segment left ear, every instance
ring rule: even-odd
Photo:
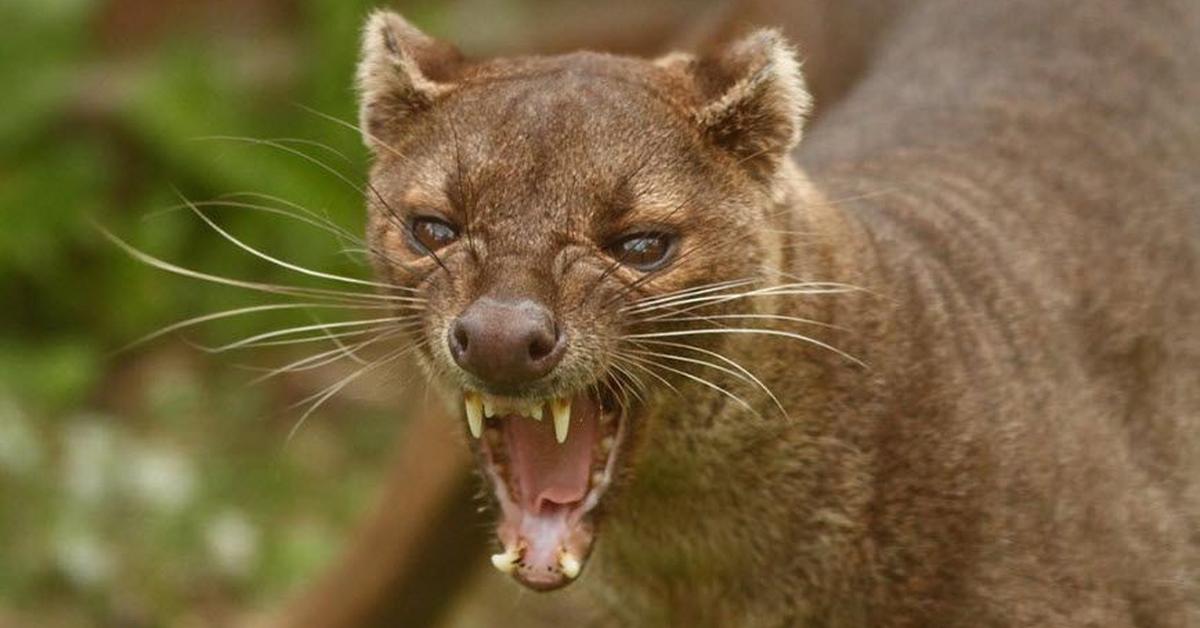
[[[360,125],[366,144],[373,149],[394,139],[417,114],[430,108],[454,87],[448,78],[463,59],[456,48],[428,36],[396,13],[385,10],[376,10],[368,18],[364,27],[361,58],[358,68],[357,79],[360,96]]]
[[[768,180],[775,174],[781,162],[800,139],[804,118],[811,108],[811,98],[806,88],[795,51],[778,31],[770,29],[756,31],[710,56],[695,59],[682,55],[670,55],[659,60],[658,64],[669,69],[681,68],[690,75],[703,103],[694,112],[695,123],[714,145],[729,152],[756,178]]]

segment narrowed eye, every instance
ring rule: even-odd
[[[645,232],[627,235],[614,242],[609,248],[609,252],[618,262],[645,272],[655,270],[665,265],[669,260],[675,248],[675,238],[670,234],[658,232]]]
[[[431,217],[418,217],[411,222],[411,234],[416,243],[425,252],[433,252],[457,240],[458,232],[456,228],[446,221]]]

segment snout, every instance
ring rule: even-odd
[[[500,300],[490,297],[482,297],[471,304],[452,324],[447,339],[451,355],[459,366],[487,384],[500,388],[511,388],[535,381],[549,373],[561,360],[565,351],[565,340],[551,312],[544,306],[530,299],[512,300]]]

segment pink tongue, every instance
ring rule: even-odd
[[[573,400],[570,428],[566,441],[560,444],[556,441],[552,416],[547,416],[541,421],[523,417],[507,417],[502,420],[511,466],[511,472],[519,489],[521,505],[528,511],[535,513],[552,504],[570,504],[583,499],[587,490],[593,447],[595,442],[598,411],[593,401],[582,394]]]

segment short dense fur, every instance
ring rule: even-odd
[[[778,337],[708,337],[700,344],[750,368],[785,405],[786,417],[755,387],[719,371],[694,371],[752,403],[757,415],[715,390],[673,377],[679,397],[660,383],[634,411],[637,435],[627,476],[607,506],[596,550],[581,580],[609,600],[615,622],[634,625],[856,626],[1190,626],[1200,623],[1200,6],[1192,1],[1020,0],[969,3],[929,0],[893,8],[856,80],[800,145],[799,159],[813,184],[787,158],[808,101],[788,47],[770,31],[753,35],[709,58],[667,57],[655,63],[593,54],[467,64],[393,15],[377,14],[367,26],[362,123],[374,152],[371,240],[389,255],[379,269],[390,281],[418,287],[431,299],[423,364],[453,390],[472,383],[444,354],[446,321],[481,294],[528,294],[548,303],[576,336],[557,376],[539,384],[538,394],[575,389],[605,375],[627,324],[605,303],[750,275],[781,283],[798,279],[843,282],[866,288],[853,293],[751,299],[719,311],[771,313],[814,319],[840,327],[798,329],[864,360],[866,369],[823,347]],[[634,295],[623,291],[638,274],[611,266],[599,243],[631,224],[659,221],[680,230],[690,253]],[[415,255],[404,242],[403,218],[427,210],[470,223],[469,237],[437,259]]]

